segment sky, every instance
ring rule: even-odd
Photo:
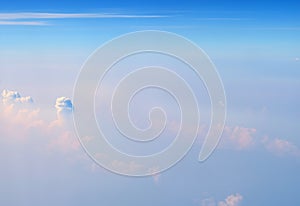
[[[0,201],[2,205],[22,206],[37,205],[170,205],[226,206],[299,205],[300,165],[300,109],[300,23],[299,2],[295,1],[203,1],[77,1],[30,1],[1,1],[0,14],[0,182]],[[87,154],[78,139],[73,122],[73,116],[78,106],[73,101],[75,83],[85,62],[95,50],[107,42],[127,33],[143,30],[158,30],[174,33],[190,40],[207,54],[215,66],[223,83],[227,102],[227,116],[221,140],[212,155],[204,162],[198,162],[198,156],[211,120],[210,99],[203,82],[176,60],[164,59],[153,54],[145,54],[134,61],[129,58],[115,65],[104,80],[103,89],[95,92],[95,112],[98,123],[102,123],[106,134],[111,137],[110,142],[119,149],[132,154],[143,155],[163,150],[174,139],[180,119],[180,109],[172,96],[154,88],[137,94],[129,107],[132,123],[144,129],[149,126],[148,115],[150,109],[158,105],[164,108],[168,117],[165,130],[159,139],[141,147],[131,143],[118,132],[110,115],[108,97],[112,94],[117,83],[135,68],[155,60],[170,67],[184,79],[193,91],[198,104],[201,118],[196,140],[191,149],[181,161],[164,172],[146,177],[131,177],[113,173],[96,164]]]

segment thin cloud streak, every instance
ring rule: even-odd
[[[22,12],[20,13],[0,13],[0,19],[3,20],[8,20],[29,19],[62,19],[83,18],[162,18],[167,17],[169,16],[161,15],[138,15],[124,14],[104,13],[42,13],[26,12]]]
[[[46,26],[50,24],[44,23],[46,22],[32,21],[0,21],[0,25],[15,26]]]
[[[247,20],[249,19],[239,18],[235,18],[219,17],[214,17],[210,18],[197,18],[197,20],[206,21],[236,21]]]
[[[300,27],[258,27],[254,28],[245,28],[245,30],[257,30],[272,31],[299,31],[300,29]]]

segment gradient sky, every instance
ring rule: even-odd
[[[299,1],[238,1],[229,3],[225,1],[96,1],[32,1],[1,1],[0,14],[0,92],[6,89],[19,92],[20,98],[3,92],[0,107],[0,204],[16,206],[43,205],[107,205],[111,206],[124,205],[167,205],[232,206],[299,205],[300,165],[300,92],[300,24]],[[176,33],[193,41],[207,53],[214,63],[223,81],[228,102],[226,126],[220,143],[217,149],[209,159],[203,163],[196,162],[209,120],[207,109],[208,98],[201,82],[197,82],[190,74],[182,73],[193,88],[199,89],[197,95],[204,117],[197,141],[185,158],[172,168],[157,176],[141,178],[125,177],[111,173],[96,165],[85,153],[77,141],[72,122],[70,105],[66,102],[68,97],[72,101],[73,87],[81,67],[87,58],[93,51],[106,42],[125,33],[141,30],[162,30]],[[146,106],[133,108],[142,112],[153,104],[141,96],[134,104]],[[169,98],[162,98],[158,103],[175,106]],[[28,96],[32,97],[34,103],[30,103]],[[136,112],[137,119],[144,118]],[[172,136],[172,131],[165,136]],[[172,120],[177,118],[175,113]]]

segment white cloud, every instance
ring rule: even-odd
[[[50,25],[44,22],[36,21],[0,21],[0,25],[7,25],[18,26],[16,25],[23,26],[41,26]]]
[[[236,193],[238,194],[233,194],[228,196],[224,201],[220,201],[218,204],[218,206],[239,206],[241,201],[243,200],[243,198],[240,194]]]
[[[247,27],[249,28],[245,28],[245,30],[265,30],[268,31],[266,30],[274,31],[272,30],[276,31],[278,30],[279,31],[296,31],[300,30],[300,27],[251,27],[253,28]]]
[[[55,107],[57,110],[58,114],[62,114],[71,112],[73,109],[73,105],[71,99],[66,97],[60,97],[56,99]]]
[[[33,103],[33,101],[32,97],[29,96],[23,97],[17,91],[9,90],[4,89],[2,92],[2,102],[6,105],[8,105],[18,103]]]
[[[52,119],[47,116],[43,115],[41,109],[37,108],[33,105],[30,107],[19,106],[15,104],[23,105],[25,103],[31,103],[32,99],[30,96],[26,97],[22,97],[17,91],[3,90],[2,95],[2,104],[0,104],[0,138],[6,142],[21,142],[25,141],[30,142],[34,141],[34,145],[40,148],[49,149],[52,151],[60,151],[65,153],[74,152],[79,150],[80,144],[73,131],[71,120],[67,118],[61,118],[63,115],[59,115],[57,119]],[[59,114],[63,114],[71,112],[73,108],[71,100],[65,97],[62,97],[57,99],[55,107],[56,107]],[[55,112],[54,108],[52,112]]]
[[[29,12],[22,12],[18,13],[0,13],[0,19],[5,20],[29,19],[56,19],[87,18],[159,18],[166,17],[168,16],[160,15],[143,15],[129,14],[109,13],[49,13]]]
[[[39,20],[46,19],[81,19],[86,18],[84,19],[91,18],[89,19],[96,18],[150,18],[163,18],[168,16],[162,15],[142,15],[132,14],[110,13],[52,13],[30,12],[19,12],[17,13],[0,13],[0,25],[12,25],[33,26],[42,26],[51,25],[46,22],[39,21]],[[20,20],[29,20],[27,21],[18,21]]]
[[[197,20],[210,21],[236,21],[245,20],[247,19],[239,18],[221,17],[212,17],[210,18],[197,18]]]

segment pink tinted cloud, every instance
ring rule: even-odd
[[[266,149],[272,153],[273,153],[280,156],[290,155],[293,156],[300,156],[300,150],[296,145],[291,142],[281,139],[277,138],[273,140],[270,140],[266,141],[265,145]]]
[[[3,106],[5,105],[0,105],[0,128],[1,138],[5,138],[5,141],[11,141],[24,140],[29,138],[30,137],[30,133],[34,130],[40,130],[40,129],[45,127],[46,125],[45,121],[40,118],[39,114],[40,110],[38,109],[21,108],[17,106],[13,105]]]
[[[64,115],[59,115],[57,119],[51,120],[51,119],[41,115],[41,110],[34,105],[31,97],[22,97],[17,91],[7,90],[3,90],[2,95],[2,102],[0,102],[0,133],[2,134],[0,138],[4,138],[6,142],[13,142],[20,143],[24,141],[35,141],[35,146],[63,152],[67,152],[78,151],[80,145],[73,131],[72,125],[70,121],[71,119],[66,113],[72,109],[72,104],[69,98],[63,98],[55,105],[58,113],[64,113]],[[36,140],[39,140],[39,146]],[[52,112],[55,112],[54,107]]]
[[[76,151],[80,149],[80,144],[79,142],[72,132],[68,131],[64,131],[60,133],[58,137],[51,140],[49,147],[53,149],[57,149],[65,153],[71,151]]]
[[[232,194],[226,197],[225,200],[217,202],[219,203],[217,204],[216,205],[216,201],[213,197],[204,199],[201,201],[201,206],[237,206],[241,205],[242,199],[243,201],[243,196],[238,193],[234,194]]]
[[[256,129],[255,128],[251,128],[236,126],[235,127],[225,126],[222,139],[220,145],[221,149],[222,147],[229,148],[233,148],[238,150],[242,150],[247,149],[255,145],[256,131]]]
[[[224,201],[220,201],[218,204],[218,206],[239,206],[242,200],[243,200],[243,196],[237,193],[238,194],[233,194],[228,196]]]

